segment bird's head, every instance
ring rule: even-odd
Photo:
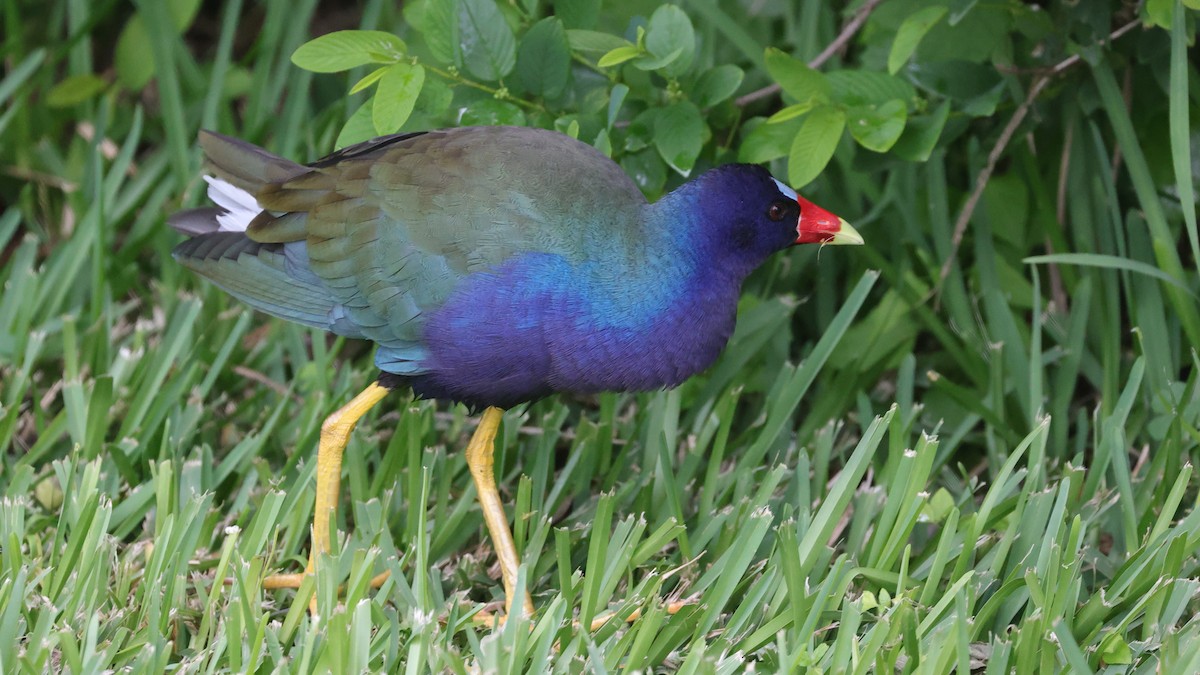
[[[807,200],[759,165],[733,164],[712,169],[681,188],[663,201],[672,203],[669,207],[689,211],[696,226],[689,234],[705,253],[723,253],[726,260],[737,259],[751,269],[762,263],[769,255],[794,245],[803,244],[863,244],[862,236],[843,219]]]

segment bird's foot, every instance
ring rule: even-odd
[[[289,588],[294,589],[298,589],[306,577],[311,576],[312,572],[305,572],[301,573],[277,574],[266,577],[262,583],[263,590],[272,590]]]
[[[598,631],[608,622],[617,617],[616,612],[606,612],[593,618],[589,626],[589,631],[594,632]],[[690,600],[685,600],[681,601],[673,601],[666,604],[665,609],[666,614],[673,615],[681,611],[688,606],[695,603]],[[632,623],[640,619],[642,615],[642,609],[638,608],[633,610],[623,618],[624,623]],[[580,627],[579,622],[573,622],[576,628]]]
[[[263,590],[292,589],[299,590],[306,579],[315,576],[315,571],[311,565],[303,572],[299,573],[275,574],[264,578],[262,585]],[[315,591],[310,596],[308,604],[310,615],[315,616],[319,614]]]
[[[313,572],[304,572],[301,573],[277,574],[266,577],[263,581],[262,586],[264,590],[272,590],[289,588],[294,589],[298,589],[306,577],[311,576]],[[385,571],[378,574],[371,579],[369,584],[371,588],[379,588],[390,577],[390,572]]]
[[[499,628],[504,626],[507,618],[507,614],[500,610],[500,603],[490,603],[471,617],[472,622],[479,627],[494,627]]]
[[[276,574],[266,577],[262,583],[262,588],[266,590],[289,589],[299,589],[306,579],[316,574],[311,569],[301,573]],[[370,588],[379,588],[390,577],[390,572],[385,571],[373,577],[369,582]],[[318,609],[315,592],[309,600],[309,610],[312,615],[318,614]],[[339,595],[344,589],[343,585],[339,590]]]
[[[472,617],[473,622],[482,627],[489,626],[502,627],[505,623],[507,616],[511,614],[513,609],[511,600],[507,599],[503,606],[503,614],[499,611],[501,607],[500,603],[496,603],[487,605]],[[524,592],[521,604],[524,616],[531,618],[535,615],[532,600],[529,593]]]
[[[484,627],[504,627],[508,614],[486,608],[476,613],[472,618],[475,624]],[[618,615],[614,612],[606,612],[593,618],[589,626],[589,632],[596,632]],[[692,599],[680,601],[673,601],[666,604],[665,610],[668,615],[673,615],[681,611],[688,606],[695,604]],[[633,610],[623,618],[623,622],[632,623],[640,619],[642,615],[641,608]],[[581,627],[580,622],[574,620],[573,624],[576,629]]]

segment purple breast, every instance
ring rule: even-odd
[[[491,272],[467,276],[445,304],[427,318],[424,340],[431,356],[421,365],[425,373],[412,379],[413,388],[419,396],[454,400],[474,406],[508,407],[557,392],[642,391],[675,386],[710,365],[719,356],[734,328],[738,288],[699,288],[667,279],[651,286],[630,278],[616,291],[557,256],[538,254],[513,259]]]

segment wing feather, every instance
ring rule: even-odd
[[[424,353],[423,328],[427,315],[442,305],[465,276],[495,268],[513,255],[529,252],[558,254],[570,262],[585,259],[589,248],[606,237],[620,238],[640,220],[632,211],[645,203],[640,191],[615,163],[588,145],[557,133],[525,128],[475,127],[384,137],[339,151],[304,168],[241,142],[210,134],[201,139],[219,176],[252,195],[263,210],[250,223],[243,238],[260,246],[257,256],[272,247],[304,243],[306,260],[288,276],[300,288],[320,286],[328,302],[294,315],[309,323],[323,312],[355,327],[361,335],[382,345],[376,362],[390,372],[414,374]],[[276,297],[263,288],[232,290],[238,282],[224,277],[220,280],[236,295],[282,316],[289,302],[301,302],[299,297]],[[286,279],[261,272],[260,281],[285,284]],[[263,259],[268,268],[278,270],[272,259]],[[203,275],[220,274],[211,265]]]

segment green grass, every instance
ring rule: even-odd
[[[1190,145],[1195,145],[1186,30],[1149,34],[1171,43],[1162,139],[1121,96],[1127,66],[1108,54],[1065,75],[1087,103],[1054,93],[1031,143],[1015,141],[985,191],[964,244],[935,296],[956,216],[1011,106],[944,145],[924,164],[860,166],[840,152],[814,195],[851,220],[869,241],[862,250],[792,251],[750,280],[733,342],[716,366],[673,392],[550,399],[506,413],[496,464],[538,616],[492,629],[472,617],[503,598],[461,450],[475,423],[464,409],[393,395],[358,427],[347,453],[338,544],[316,580],[296,593],[261,591],[266,574],[301,569],[307,554],[320,420],[374,378],[368,347],[258,316],[171,263],[166,213],[200,198],[195,131],[217,127],[301,160],[328,150],[348,113],[340,85],[293,68],[286,58],[304,39],[314,3],[256,2],[263,28],[251,51],[234,54],[235,32],[247,8],[234,1],[206,21],[214,36],[202,49],[176,35],[158,3],[138,3],[158,63],[172,63],[146,97],[117,87],[64,109],[45,106],[46,93],[68,76],[89,74],[133,10],[115,3],[5,1],[0,93],[0,672],[563,671],[669,670],[690,673],[775,672],[1200,672],[1198,452],[1196,224]],[[810,2],[784,10],[813,17],[823,44],[832,38],[840,15]],[[368,2],[365,25],[395,29],[397,17],[389,3]],[[631,625],[613,621],[594,633],[578,628],[605,611],[644,613]],[[305,610],[312,593],[335,610],[315,624]],[[698,3],[694,21],[705,31],[718,3]],[[377,591],[366,580],[383,569],[393,576]],[[674,616],[663,611],[670,598],[691,601]]]

